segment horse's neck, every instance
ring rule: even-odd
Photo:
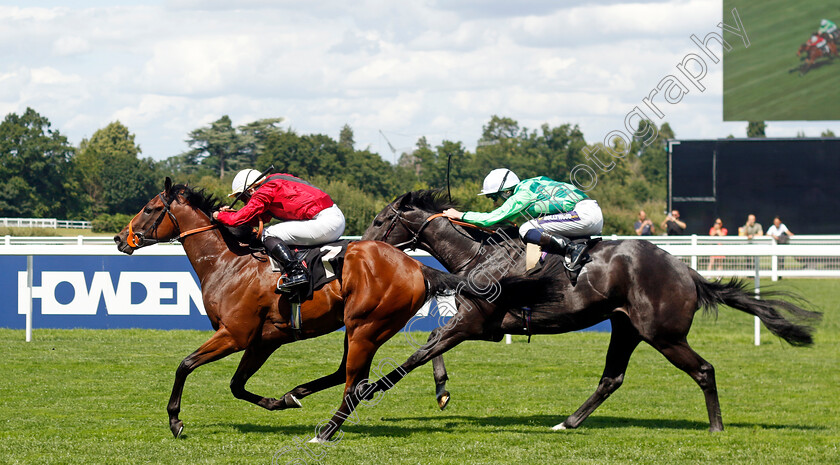
[[[505,274],[520,261],[524,262],[524,248],[519,243],[509,247],[501,245],[517,239],[513,238],[507,238],[503,241],[479,241],[459,231],[447,222],[440,222],[427,229],[420,246],[436,259],[449,271],[460,274],[466,273],[480,266],[486,266],[488,271],[498,270],[501,274]]]
[[[220,258],[227,253],[231,253],[229,248],[225,242],[221,232],[217,228],[207,231],[186,236],[182,241],[185,252],[201,282],[218,267]],[[193,210],[194,214],[190,215],[179,215],[178,221],[182,232],[211,225],[211,221],[203,214]]]

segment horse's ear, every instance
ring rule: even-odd
[[[164,190],[164,192],[165,196],[169,197],[172,186],[172,182],[171,178],[167,176],[165,179]]]
[[[409,192],[404,194],[396,200],[397,208],[402,211],[407,211],[411,203],[411,199],[413,193]]]

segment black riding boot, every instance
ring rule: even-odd
[[[274,237],[269,237],[264,240],[264,244],[268,253],[283,266],[285,273],[282,284],[278,285],[279,290],[285,292],[292,290],[294,287],[307,282],[308,278],[307,272],[299,260],[296,259],[286,244],[279,239]]]
[[[586,248],[586,244],[577,244],[573,243],[567,238],[561,235],[542,231],[539,244],[544,251],[564,256],[566,265],[570,270],[574,270],[579,264]]]

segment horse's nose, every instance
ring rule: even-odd
[[[121,240],[120,235],[118,234],[113,237],[115,243],[120,244]]]

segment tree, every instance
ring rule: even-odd
[[[31,108],[27,108],[23,115],[12,113],[8,114],[0,125],[0,216],[37,217],[52,217],[67,218],[78,206],[79,197],[71,160],[74,150],[65,137],[56,130],[52,130],[50,121]]]
[[[353,150],[355,143],[354,138],[354,134],[352,128],[346,123],[342,128],[340,132],[339,141],[339,146],[349,150]]]
[[[836,137],[835,133],[832,130],[828,129],[821,133],[821,137]]]
[[[211,168],[220,178],[224,178],[227,170],[236,170],[243,166],[242,160],[247,152],[247,141],[243,140],[233,127],[230,117],[226,115],[209,125],[190,132],[187,142],[192,149],[184,153],[189,164],[196,165],[201,164]]]
[[[765,122],[761,121],[749,121],[747,129],[747,137],[766,137],[765,133],[766,127]]]
[[[126,126],[117,121],[96,131],[90,139],[84,139],[81,143],[77,154],[74,159],[82,188],[87,195],[85,212],[90,219],[104,213],[110,214],[134,212],[158,190],[155,174],[155,164],[151,159],[143,160],[137,159],[141,151],[135,142],[135,135],[131,134]]]
[[[249,166],[254,166],[259,156],[265,148],[269,138],[274,135],[280,134],[283,130],[278,126],[284,119],[279,117],[261,119],[238,127],[239,133],[239,143],[241,147],[241,161]]]

